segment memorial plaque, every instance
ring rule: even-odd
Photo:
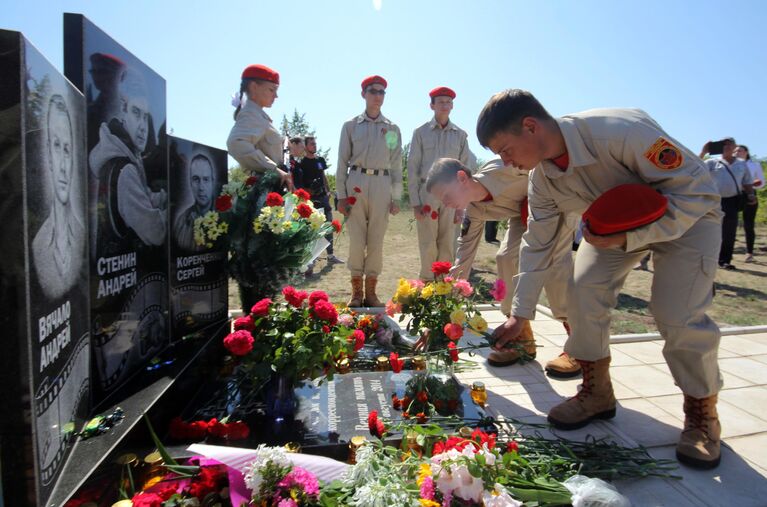
[[[18,32],[0,31],[0,222],[0,242],[3,246],[3,260],[0,264],[0,324],[4,332],[3,352],[0,356],[0,379],[3,389],[0,405],[0,447],[2,482],[0,505],[46,505],[73,445],[73,432],[83,424],[88,411],[90,358],[86,188],[85,103],[83,95],[69,82]]]
[[[172,337],[177,340],[190,333],[227,318],[228,298],[227,252],[225,248],[197,244],[194,237],[194,224],[196,220],[202,220],[207,213],[215,212],[215,200],[228,178],[227,161],[228,152],[171,136],[169,149],[171,238],[170,257],[170,293]]]
[[[92,351],[94,359],[94,402],[101,402],[169,344],[168,309],[168,247],[169,225],[167,180],[168,160],[166,129],[165,80],[82,15],[64,14],[65,74],[85,95],[87,105],[88,195]]]

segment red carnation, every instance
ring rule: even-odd
[[[404,359],[400,359],[398,353],[392,352],[389,359],[392,370],[395,373],[399,373],[402,371],[404,364]]]
[[[281,206],[285,203],[281,195],[275,192],[270,192],[267,197],[265,202],[266,206]]]
[[[216,418],[213,418],[208,421],[207,426],[207,431],[210,436],[217,438],[225,438],[227,435],[227,426],[219,422]]]
[[[355,193],[361,193],[361,189],[360,188],[355,186],[353,189]]]
[[[294,192],[294,195],[301,201],[305,201],[309,200],[311,196],[310,195],[305,189],[299,189]]]
[[[185,422],[179,417],[175,417],[170,421],[169,426],[169,434],[172,439],[179,440],[186,440],[188,436],[189,429],[188,428],[189,424]]]
[[[237,318],[234,322],[233,326],[234,330],[242,330],[251,331],[255,330],[255,324],[252,317],[249,315]]]
[[[348,197],[347,201],[349,205],[353,205],[356,204],[357,200],[356,197],[352,196],[350,197]]]
[[[250,352],[253,348],[254,340],[250,332],[243,330],[239,330],[227,335],[224,339],[224,346],[233,354],[237,356],[243,356]]]
[[[251,186],[258,182],[258,177],[254,176],[251,176],[247,178],[244,185]]]
[[[377,411],[375,409],[369,413],[368,420],[368,425],[371,435],[381,438],[385,431],[385,426],[383,422],[378,417]]]
[[[457,362],[459,359],[459,354],[455,343],[451,341],[447,345],[447,347],[449,351],[450,356],[453,362]]]
[[[163,502],[165,501],[160,495],[153,493],[146,493],[140,492],[133,496],[131,500],[133,507],[162,507]]]
[[[424,412],[420,412],[416,414],[417,422],[420,424],[424,424],[427,422],[428,418]]]
[[[454,399],[450,399],[452,400],[448,400],[447,405],[448,403],[448,408],[449,410],[454,412],[457,409],[458,405],[458,400]]]
[[[402,408],[402,400],[400,400],[396,394],[397,393],[393,393],[391,399],[392,397],[392,404],[394,409],[399,410]]]
[[[303,203],[298,204],[297,209],[298,214],[303,218],[307,219],[311,216],[313,211],[311,207],[305,203],[301,202]]]
[[[430,205],[427,204],[422,207],[422,212],[424,213],[428,213],[432,211],[432,209]]]
[[[336,325],[338,318],[338,314],[336,309],[329,301],[319,300],[313,305],[312,309],[312,313],[318,318],[325,321],[331,325]]]
[[[329,326],[325,325],[323,325],[322,328],[323,333],[328,334],[329,334],[331,330]]]
[[[463,333],[463,327],[460,325],[452,323],[449,323],[444,326],[443,331],[446,336],[451,340],[456,341],[462,337]]]
[[[432,272],[436,275],[444,275],[448,274],[452,266],[452,262],[441,261],[433,263],[431,268]]]
[[[218,491],[222,485],[222,481],[224,477],[217,469],[219,467],[201,467],[198,476],[194,478],[189,488],[189,494],[193,497],[201,499],[212,493]]]
[[[333,228],[336,233],[340,233],[342,228],[341,223],[336,219],[334,219],[331,223],[331,224]]]
[[[439,216],[439,213],[436,211],[432,211],[431,216],[431,217],[433,220],[437,220]]]
[[[216,198],[215,205],[216,210],[221,212],[225,212],[232,208],[232,196],[228,194],[222,194]]]
[[[270,305],[272,304],[272,300],[268,298],[264,298],[258,302],[251,308],[251,314],[257,317],[262,317],[268,315]]]
[[[353,332],[354,344],[354,351],[356,352],[363,348],[365,341],[365,335],[363,331],[358,329]]]
[[[509,441],[507,444],[507,452],[517,452],[519,451],[519,447],[516,441]]]
[[[240,440],[244,439],[248,437],[250,432],[248,425],[244,422],[240,421],[234,421],[226,424],[227,430],[227,438],[231,440]]]
[[[421,402],[424,403],[428,401],[428,394],[424,391],[419,391],[416,396],[416,399]]]
[[[476,442],[481,446],[486,444],[488,449],[492,449],[495,447],[496,439],[496,435],[487,433],[478,428],[477,428],[472,432],[471,439]]]
[[[329,301],[329,297],[327,293],[321,290],[317,290],[312,292],[309,296],[309,302],[310,306],[314,306],[319,300],[325,301]]]
[[[286,286],[288,287],[283,288],[282,293],[288,303],[293,307],[300,308],[305,300],[308,298],[308,293],[305,291],[298,291],[291,286]]]

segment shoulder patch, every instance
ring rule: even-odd
[[[673,170],[679,168],[682,164],[684,160],[681,150],[673,144],[663,137],[659,137],[653,145],[644,153],[644,157],[661,170]]]

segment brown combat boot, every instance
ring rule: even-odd
[[[596,361],[584,361],[578,360],[582,370],[583,380],[579,394],[552,408],[548,415],[548,422],[558,429],[569,430],[580,428],[586,425],[594,419],[609,419],[615,417],[616,403],[609,374],[610,356]]]
[[[501,351],[492,350],[488,357],[488,362],[491,366],[500,367],[509,366],[517,363],[520,359],[520,353],[514,349],[506,349]],[[534,335],[529,321],[526,322],[517,340],[524,345],[525,352],[528,354],[530,360],[535,359],[536,355],[536,347]]]
[[[363,302],[363,281],[362,276],[352,276],[351,278],[352,294],[347,306],[352,307],[361,307]]]
[[[371,276],[367,276],[365,279],[365,292],[364,305],[367,307],[383,307],[384,305],[378,298],[376,294],[377,277]]]
[[[720,442],[721,428],[716,407],[718,395],[714,395],[706,398],[694,398],[688,395],[684,395],[685,425],[676,449],[677,461],[695,468],[704,469],[712,469],[720,464]]]
[[[562,352],[557,358],[547,362],[545,366],[545,371],[549,377],[562,379],[567,378],[572,378],[581,374],[581,367],[579,363],[565,352]]]

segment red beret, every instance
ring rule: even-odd
[[[242,79],[258,79],[275,83],[275,84],[279,84],[279,73],[264,65],[254,64],[245,68],[242,74]]]
[[[609,235],[632,230],[656,221],[664,215],[667,208],[667,198],[648,185],[642,184],[624,184],[613,188],[604,193],[596,199],[582,215],[582,219],[592,233],[598,235]]]
[[[89,56],[92,65],[95,67],[100,66],[110,68],[121,68],[125,67],[125,63],[121,59],[116,56],[111,54],[99,53],[94,53]]]
[[[455,100],[456,95],[455,91],[447,87],[443,87],[439,87],[435,88],[429,92],[429,96],[432,98],[439,96],[447,96]]]
[[[385,89],[388,85],[387,81],[382,77],[377,75],[373,75],[366,78],[362,81],[361,86],[363,91],[369,86],[375,84],[381,84]]]

